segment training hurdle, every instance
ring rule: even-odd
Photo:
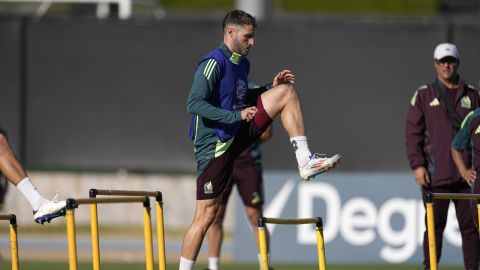
[[[18,270],[19,268],[18,255],[18,249],[17,232],[17,228],[16,215],[12,214],[4,214],[0,215],[0,220],[9,220],[10,222],[9,228],[10,236],[11,261],[11,269],[14,270]]]
[[[428,242],[429,252],[430,270],[437,270],[437,265],[436,242],[434,221],[434,213],[433,209],[434,205],[433,201],[434,199],[457,200],[477,200],[478,225],[480,222],[480,206],[479,202],[480,198],[480,194],[451,193],[427,193],[426,196],[426,204],[425,204],[427,216],[427,226]],[[479,234],[480,236],[480,229]]]
[[[156,201],[155,207],[156,209],[157,244],[158,250],[159,270],[166,270],[166,263],[165,248],[164,233],[163,210],[162,193],[159,191],[143,191],[121,190],[110,190],[96,189],[92,188],[89,192],[90,198],[96,198],[97,195],[116,196],[141,196],[154,197]],[[95,259],[99,262],[99,252],[98,229],[98,222],[97,205],[93,202],[90,207],[91,207],[91,217],[92,239],[92,254]],[[100,269],[96,266],[94,266],[94,270]],[[152,258],[153,256],[153,248],[152,250]],[[150,246],[149,251],[150,253]]]
[[[267,256],[266,226],[267,223],[276,224],[294,225],[307,224],[316,224],[317,251],[318,255],[319,270],[326,270],[326,263],[324,243],[323,232],[323,223],[321,217],[312,218],[296,219],[291,219],[271,218],[263,217],[258,220],[259,240],[261,260],[261,270],[269,270],[269,264]]]
[[[67,199],[66,208],[67,235],[68,241],[69,270],[77,270],[78,265],[77,260],[76,239],[74,210],[83,204],[105,204],[128,203],[142,203],[144,216],[144,228],[146,260],[146,270],[153,270],[154,261],[153,256],[153,252],[152,235],[150,215],[150,201],[148,196],[136,196],[132,197],[126,196],[121,197],[101,198],[97,198]],[[99,257],[93,259],[93,269],[95,270],[100,269]],[[95,238],[98,244],[98,226],[95,232],[92,228],[92,239]],[[99,255],[98,245],[96,250],[91,252]]]

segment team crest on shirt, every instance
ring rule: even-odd
[[[212,194],[213,192],[213,185],[211,181],[210,181],[204,184],[204,193],[207,194]]]
[[[470,96],[466,96],[462,98],[461,101],[461,106],[462,108],[471,109],[471,101],[469,97]]]

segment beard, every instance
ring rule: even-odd
[[[250,48],[252,46],[243,47],[241,43],[236,39],[234,39],[233,43],[235,48],[235,52],[242,55],[243,56],[247,56]]]

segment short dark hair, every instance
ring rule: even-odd
[[[225,29],[227,25],[232,24],[234,24],[239,26],[248,25],[252,25],[255,29],[257,26],[256,21],[254,17],[248,13],[244,11],[240,10],[233,10],[226,14],[223,21],[223,29]]]

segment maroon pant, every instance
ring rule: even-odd
[[[479,233],[477,228],[478,224],[477,209],[477,202],[468,200],[452,200],[455,206],[456,214],[462,238],[462,246],[465,268],[469,270],[478,270],[480,258],[480,244]],[[450,200],[437,200],[434,200],[434,207],[435,230],[437,261],[438,263],[441,257],[443,234],[447,220],[448,208]],[[439,187],[430,187],[426,188],[422,187],[422,195],[424,203],[426,202],[426,194],[430,192],[439,193],[470,193],[470,187],[463,181],[452,185]],[[430,269],[429,253],[428,246],[428,236],[425,230],[423,243],[424,255],[424,269]],[[478,180],[475,187],[475,193],[479,193],[480,189],[480,184]]]

